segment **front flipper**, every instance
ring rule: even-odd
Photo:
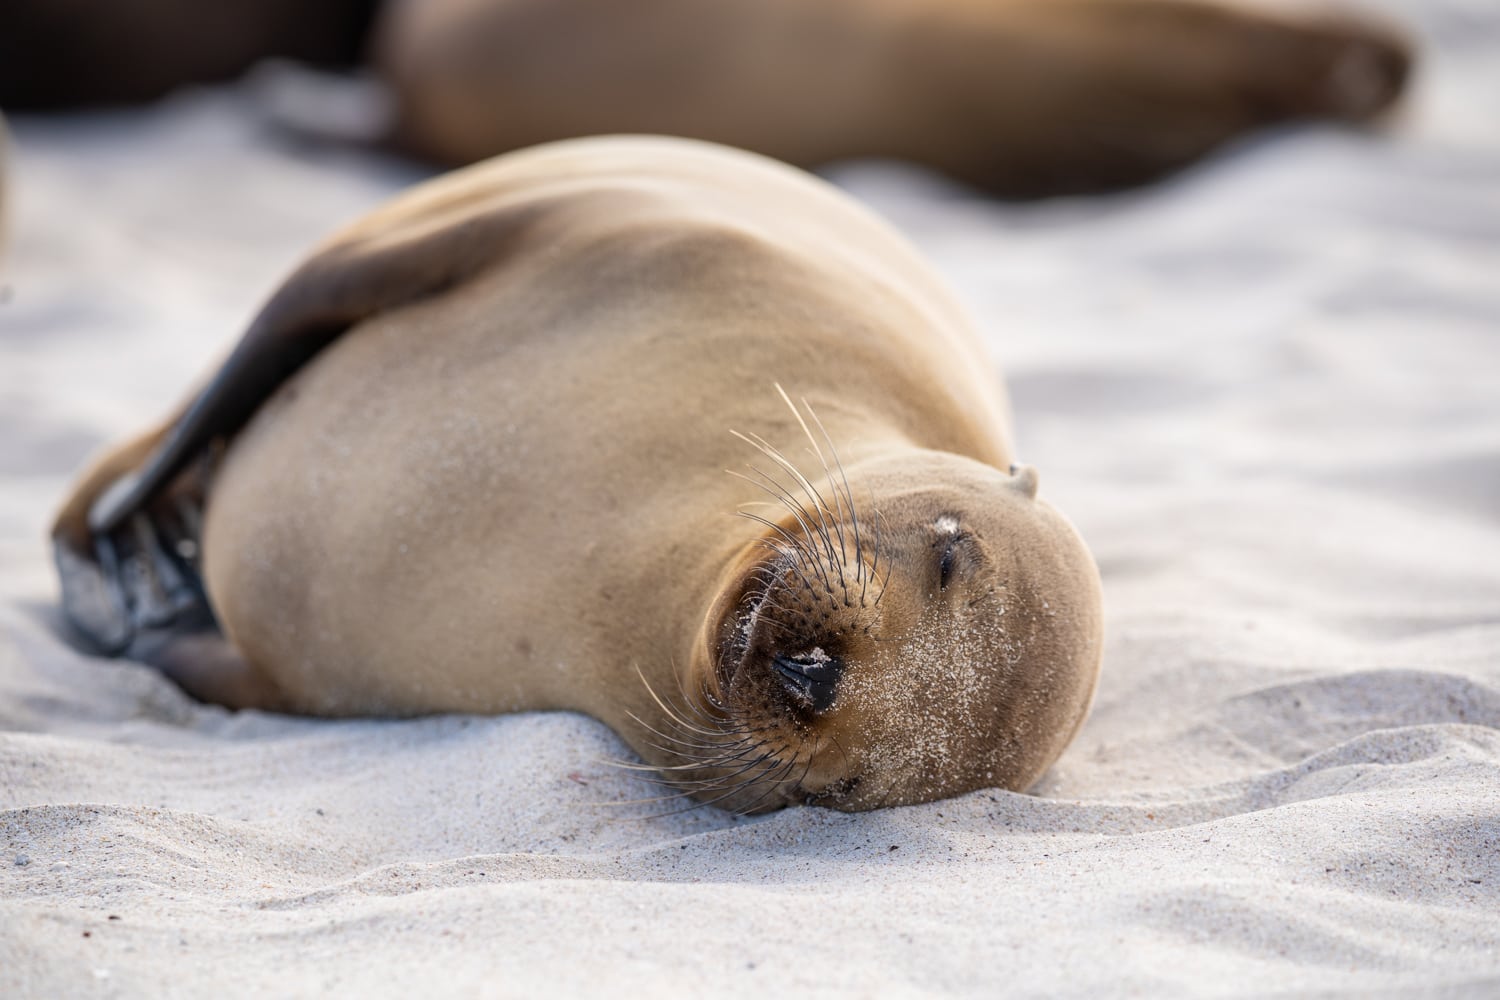
[[[181,644],[170,657],[161,655],[170,637],[212,635],[216,625],[199,571],[200,523],[209,498],[216,456],[279,386],[331,342],[367,318],[456,287],[507,254],[517,236],[546,211],[538,202],[508,203],[487,167],[476,167],[416,188],[335,237],[302,265],[263,308],[220,370],[184,410],[156,430],[110,450],[84,474],[55,521],[52,534],[65,617],[90,647],[107,655],[125,655],[155,663],[177,678],[164,663],[184,660]]]

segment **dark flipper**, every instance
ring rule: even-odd
[[[477,209],[490,193],[480,172],[422,187],[377,213],[306,262],[267,303],[217,374],[179,417],[157,433],[119,447],[86,473],[53,527],[54,555],[61,584],[63,613],[87,644],[102,653],[157,661],[167,635],[200,635],[215,628],[199,567],[200,527],[218,444],[233,437],[277,388],[331,342],[368,317],[418,301],[458,285],[500,257],[543,207]]]
[[[266,331],[258,319],[214,378],[169,431],[160,446],[141,467],[117,479],[89,508],[88,527],[97,537],[114,534],[195,457],[199,457],[213,440],[233,435],[278,386],[347,328],[346,324],[291,331]]]
[[[88,527],[96,534],[112,534],[214,440],[231,438],[275,390],[322,349],[360,321],[390,309],[408,305],[458,285],[504,253],[508,241],[545,207],[504,208],[488,213],[474,211],[471,199],[460,197],[433,204],[428,212],[403,211],[403,200],[392,204],[390,225],[383,229],[367,222],[358,231],[372,235],[338,243],[304,263],[263,308],[215,377],[167,432],[158,448],[141,467],[120,477],[94,501],[88,512]]]
[[[109,655],[124,655],[138,636],[177,629],[212,630],[216,627],[203,585],[199,561],[202,491],[178,485],[168,496],[146,508],[136,510],[114,530],[90,533],[88,550],[82,552],[74,541],[61,536],[54,538],[54,558],[59,577],[64,615],[83,640],[97,651]]]

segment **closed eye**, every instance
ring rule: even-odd
[[[952,575],[955,558],[956,539],[947,542],[941,557],[939,567],[939,590],[946,590]]]
[[[944,546],[939,562],[939,591],[946,590],[952,580],[956,565],[962,555],[962,550],[971,537],[966,534],[956,534],[944,541]]]

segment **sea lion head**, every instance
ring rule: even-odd
[[[816,485],[806,480],[778,487],[784,516],[759,518],[767,532],[738,561],[705,624],[701,642],[709,727],[696,723],[705,769],[690,771],[697,796],[740,811],[760,811],[799,801],[854,811],[934,800],[989,786],[1023,791],[1055,761],[1084,719],[1097,677],[1101,643],[1100,581],[1092,558],[1068,521],[1037,497],[1037,474],[1025,466],[1002,471],[955,454],[921,451],[869,461]],[[724,735],[722,744],[707,736],[716,726]]]

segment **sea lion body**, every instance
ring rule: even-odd
[[[910,248],[886,226],[823,183],[758,157],[681,140],[616,138],[563,143],[501,158],[421,186],[332,239],[287,283],[258,321],[259,336],[285,336],[327,313],[328,302],[382,296],[420,270],[422,293],[381,302],[278,388],[223,450],[206,488],[201,568],[218,623],[254,675],[257,705],[325,715],[572,709],[600,718],[697,796],[753,810],[807,799],[851,809],[934,798],[988,785],[1025,788],[1056,758],[1084,716],[1099,665],[1098,581],[1091,559],[1068,523],[1035,497],[1035,473],[1012,470],[1004,396],[962,311]],[[64,539],[101,483],[89,479],[58,525]]]
[[[700,138],[752,150],[807,168],[854,157],[887,157],[913,161],[1006,197],[1032,197],[1105,190],[1143,183],[1197,160],[1245,133],[1281,122],[1326,118],[1365,123],[1388,107],[1402,89],[1412,58],[1401,33],[1370,18],[1323,8],[1293,12],[1250,3],[1161,0],[591,0],[388,0],[371,34],[370,63],[393,97],[396,137],[406,148],[443,163],[458,164],[547,141],[603,133],[660,133]]]
[[[224,0],[210,9],[178,0],[11,0],[6,32],[0,35],[0,107],[39,108],[151,98],[182,82],[225,79],[266,56],[338,65],[361,58],[390,100],[387,139],[436,162],[455,166],[539,143],[592,134],[663,133],[721,142],[808,167],[859,156],[909,159],[1004,196],[1035,197],[1137,185],[1195,161],[1247,132],[1286,121],[1323,118],[1366,123],[1387,108],[1402,90],[1412,60],[1410,43],[1400,32],[1372,20],[1322,9],[1296,12],[1197,0],[540,0],[329,0],[312,6],[281,0]],[[321,130],[331,138],[383,134],[373,115],[316,124],[300,111],[286,116],[292,128]]]
[[[449,293],[375,316],[338,339],[265,406],[225,455],[207,512],[204,540],[208,586],[229,635],[258,662],[272,665],[293,709],[324,713],[575,708],[596,713],[621,685],[638,688],[630,664],[690,656],[680,623],[705,612],[704,600],[731,557],[765,529],[732,515],[759,492],[724,472],[760,457],[729,431],[755,432],[797,455],[801,431],[774,386],[811,400],[850,469],[885,448],[922,446],[960,454],[1002,469],[1011,464],[1001,399],[957,310],[902,243],[863,211],[805,178],[756,159],[672,142],[615,142],[565,145],[512,157],[444,180],[431,194],[462,201],[464,214],[511,216],[492,264]],[[393,237],[438,215],[398,203],[343,238]],[[260,559],[298,569],[285,581],[258,571]],[[504,675],[531,675],[524,691]]]

